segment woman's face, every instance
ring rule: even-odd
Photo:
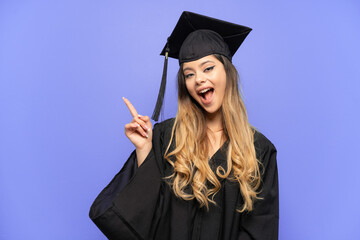
[[[198,60],[190,62],[183,63],[183,72],[185,79],[186,88],[190,94],[208,114],[212,115],[221,113],[220,111],[223,101],[225,93],[226,83],[226,73],[223,65],[216,57],[212,55],[208,55]]]

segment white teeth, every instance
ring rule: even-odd
[[[207,88],[202,90],[198,93],[202,94],[210,90],[211,90],[211,88]]]

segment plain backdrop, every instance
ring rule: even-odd
[[[159,54],[182,12],[187,10],[248,26],[254,28],[232,61],[239,71],[244,99],[251,123],[277,146],[280,187],[280,240],[347,240],[360,239],[359,172],[360,73],[360,2],[356,0],[248,1],[195,1],[191,0],[173,1],[68,0],[56,1],[0,0],[0,240],[45,239],[82,239],[91,240],[106,239],[88,217],[89,208],[97,195],[120,169],[134,148],[124,134],[124,126],[132,118],[121,98],[128,97],[141,115],[151,115],[155,104],[161,78],[163,59]],[[175,83],[178,62],[170,58],[163,120],[175,116],[177,108],[177,93]]]

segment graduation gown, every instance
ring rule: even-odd
[[[188,201],[176,197],[169,186],[162,178],[171,174],[172,167],[163,157],[169,142],[174,119],[169,119],[154,126],[153,135],[153,147],[141,166],[137,168],[137,163],[135,150],[130,156],[119,173],[111,181],[95,200],[91,207],[89,215],[92,220],[103,233],[110,239],[131,240],[135,239],[176,240],[208,240],[217,239],[228,240],[232,239],[241,240],[255,239],[260,240],[269,240],[278,239],[279,202],[278,193],[278,181],[276,157],[276,150],[273,144],[259,132],[255,132],[254,141],[257,157],[261,161],[260,170],[262,174],[261,191],[259,195],[262,199],[254,202],[254,210],[249,213],[240,213],[235,210],[242,206],[243,202],[238,183],[225,179],[218,178],[221,183],[221,188],[214,198],[217,205],[210,203],[210,209],[200,208],[196,200]],[[208,162],[213,170],[220,165],[226,168],[226,161],[227,141],[212,157]]]

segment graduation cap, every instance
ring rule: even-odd
[[[251,28],[221,20],[198,14],[190,12],[184,11],[180,17],[171,35],[168,37],[167,42],[160,55],[165,55],[163,74],[158,97],[152,117],[153,120],[157,121],[161,110],[165,91],[168,56],[179,60],[179,65],[185,62],[194,61],[212,54],[220,54],[226,57],[231,61],[233,56],[246,37],[252,29]]]

